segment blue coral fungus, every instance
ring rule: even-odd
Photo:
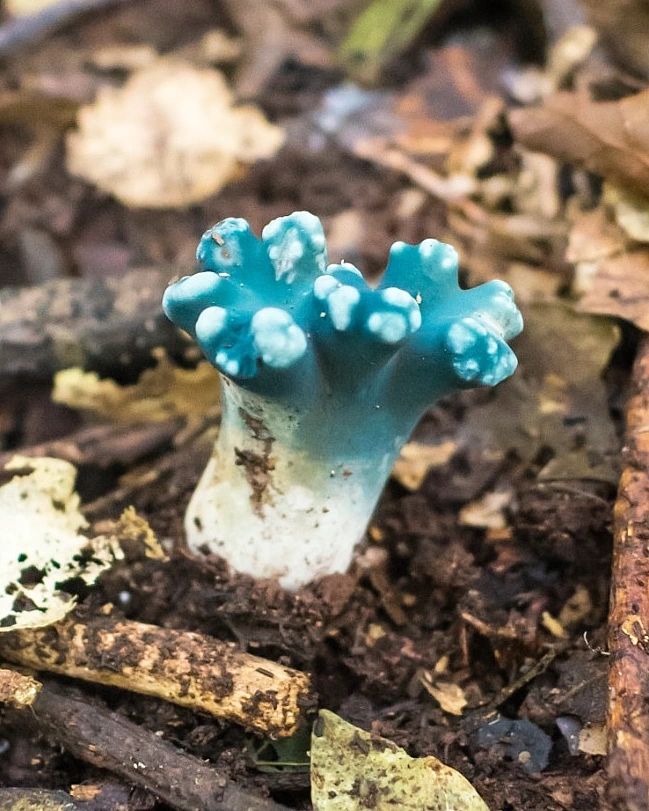
[[[391,248],[388,266],[378,287],[369,286],[357,268],[347,263],[328,265],[325,238],[320,220],[308,212],[297,212],[268,223],[258,240],[244,219],[228,218],[209,229],[201,239],[196,255],[204,270],[170,285],[164,296],[164,311],[174,323],[192,335],[222,378],[223,421],[214,452],[189,506],[185,525],[191,549],[207,549],[225,558],[234,569],[259,577],[277,577],[283,586],[294,589],[319,576],[347,569],[402,445],[427,407],[453,389],[498,383],[513,373],[518,361],[506,342],[522,330],[522,320],[509,285],[496,280],[465,291],[458,286],[458,256],[452,247],[430,238],[414,246],[397,241]]]

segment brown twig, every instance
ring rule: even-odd
[[[633,393],[627,407],[626,462],[620,481],[614,516],[614,542],[608,642],[610,654],[608,724],[610,754],[608,764],[609,783],[607,793],[612,808],[627,811],[647,811],[649,807],[649,525],[647,518],[649,511],[649,338],[644,337],[633,370]]]
[[[190,755],[179,750],[150,731],[138,726],[119,714],[108,710],[95,702],[90,702],[75,692],[50,684],[45,684],[33,706],[17,714],[16,722],[23,728],[27,724],[35,724],[39,730],[54,739],[75,757],[120,776],[129,783],[142,787],[159,797],[173,808],[188,811],[285,811],[285,807],[269,799],[257,797],[238,787],[215,768]]]
[[[131,0],[62,0],[32,14],[18,17],[0,27],[0,57],[8,57],[25,47],[34,45],[70,23],[78,16],[100,11],[114,6],[127,4]]]
[[[94,617],[82,622],[69,619],[47,628],[16,631],[0,636],[0,655],[7,660],[38,670],[57,673],[95,683],[110,685],[160,698],[232,721],[270,737],[286,737],[295,732],[313,700],[309,678],[306,674],[238,650],[233,643],[225,642],[200,634],[163,628],[131,621],[119,621],[109,617]]]
[[[107,468],[118,463],[128,467],[144,458],[160,452],[171,443],[182,424],[181,420],[169,420],[164,422],[141,425],[107,424],[84,426],[77,431],[62,438],[20,448],[20,455],[31,457],[52,456],[70,462],[76,466],[89,465],[100,468]],[[0,452],[0,470],[16,455],[15,451]]]

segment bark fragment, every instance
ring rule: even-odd
[[[644,337],[633,370],[634,391],[627,407],[626,464],[621,477],[614,514],[614,546],[609,626],[609,646],[610,654],[608,724],[609,739],[608,798],[612,808],[627,811],[647,811],[649,807],[649,523],[647,519],[649,508],[649,338]]]
[[[163,628],[131,621],[119,621],[109,617],[95,617],[82,622],[69,620],[44,628],[5,634],[0,643],[0,655],[7,660],[39,670],[57,673],[91,682],[115,686],[160,698],[232,721],[270,737],[287,737],[295,732],[313,700],[308,676],[300,671],[237,650],[234,644],[200,634]]]
[[[52,684],[46,684],[30,711],[21,711],[15,720],[22,727],[29,723],[58,742],[73,756],[118,775],[129,783],[147,789],[173,808],[188,811],[285,811],[285,807],[269,799],[258,797],[236,786],[222,772],[177,748],[122,716],[84,698],[74,691],[66,690]]]

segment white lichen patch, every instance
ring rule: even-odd
[[[328,308],[332,323],[336,330],[341,331],[348,329],[351,324],[354,310],[361,298],[360,293],[356,288],[349,285],[341,285],[331,292],[327,298]]]
[[[405,317],[401,312],[375,312],[370,315],[367,322],[367,329],[385,343],[391,344],[396,343],[405,338],[408,333],[408,323]]]
[[[213,306],[205,309],[200,315],[197,320],[195,330],[197,339],[202,342],[207,342],[219,336],[226,326],[228,319],[228,313],[226,309],[218,306]]]
[[[301,328],[297,326],[290,315],[285,310],[270,307],[259,310],[253,317],[251,321],[251,329],[255,346],[265,364],[273,368],[287,368],[304,355],[307,347],[307,339]]]
[[[390,306],[396,307],[404,311],[411,332],[417,331],[421,326],[422,318],[418,303],[411,295],[404,290],[395,287],[391,287],[381,291],[381,295],[383,301]]]
[[[475,345],[477,338],[476,333],[471,324],[461,322],[457,322],[452,325],[448,333],[447,342],[450,350],[458,354],[462,354]]]
[[[51,458],[32,458],[16,456],[6,465],[5,470],[16,472],[12,479],[0,488],[0,521],[4,539],[0,547],[0,631],[48,625],[61,619],[75,606],[74,596],[65,586],[75,580],[90,585],[123,554],[115,540],[107,538],[89,539],[83,534],[88,525],[79,509],[79,498],[73,489],[77,471],[69,462]]]
[[[314,296],[319,300],[323,300],[341,284],[331,275],[321,275],[315,281],[313,287]]]
[[[419,246],[419,253],[423,259],[430,259],[434,254],[440,244],[438,240],[430,238],[422,241]]]
[[[289,285],[294,281],[296,273],[296,264],[304,256],[304,245],[296,228],[291,228],[286,231],[279,243],[270,245],[268,249],[268,255],[275,270],[275,276],[277,280],[284,278]]]
[[[326,268],[326,241],[320,220],[309,212],[302,211],[293,213],[290,218],[290,226],[287,226],[288,217],[277,218],[266,225],[262,231],[262,239],[266,243],[268,255],[275,272],[276,281],[283,280],[289,285],[294,281],[298,272],[298,265],[308,251],[313,254],[312,258],[319,273],[323,273]]]

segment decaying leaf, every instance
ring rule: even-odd
[[[449,440],[435,445],[430,445],[417,442],[409,442],[402,449],[393,469],[392,475],[402,486],[411,491],[416,491],[422,484],[428,471],[432,468],[443,466],[450,461],[457,449],[457,444]]]
[[[431,756],[423,758],[411,758],[405,751],[388,740],[361,730],[328,711],[322,710],[314,727],[311,746],[312,802],[315,811],[362,811],[370,807],[376,811],[392,811],[398,809],[441,811],[488,811],[487,806],[472,786],[462,775]]]
[[[461,716],[468,702],[464,691],[460,685],[447,681],[439,681],[435,680],[432,674],[424,673],[420,676],[420,681],[426,690],[437,702],[443,711],[453,715]]]
[[[201,418],[214,409],[218,401],[218,384],[217,373],[207,361],[201,361],[195,369],[184,369],[175,365],[163,351],[156,351],[157,364],[154,368],[145,370],[136,384],[123,386],[110,379],[101,379],[95,372],[86,372],[78,368],[70,368],[56,374],[52,397],[54,401],[95,415],[114,422],[127,424],[165,421],[176,417]]]
[[[0,488],[0,518],[5,540],[0,546],[0,632],[20,628],[45,626],[61,619],[74,607],[75,597],[65,587],[75,581],[90,585],[123,554],[113,539],[101,537],[90,539],[83,534],[88,525],[79,509],[79,497],[73,489],[77,470],[69,463],[58,459],[15,456],[5,467],[7,472],[16,471],[12,479]]]
[[[620,444],[610,418],[607,393],[601,376],[619,339],[619,329],[607,319],[578,313],[565,304],[547,302],[524,306],[525,330],[516,342],[516,352],[520,360],[520,368],[517,374],[496,389],[492,399],[484,405],[474,407],[468,412],[465,424],[468,438],[485,446],[489,453],[504,456],[514,449],[523,460],[532,461],[542,451],[549,459],[538,475],[546,479],[591,479],[617,482],[616,466]]]
[[[599,725],[586,726],[580,731],[578,744],[580,752],[586,754],[604,756],[608,754],[607,729],[606,724],[597,724]]]
[[[89,180],[127,205],[135,207],[179,207],[198,203],[221,189],[223,185],[237,176],[243,166],[259,159],[272,157],[283,142],[283,131],[266,120],[261,111],[252,106],[233,107],[233,97],[221,73],[212,69],[199,69],[179,59],[164,58],[134,73],[122,88],[103,87],[95,102],[79,111],[78,130],[70,135],[68,141],[67,161],[70,172]]]
[[[576,306],[583,312],[620,317],[645,330],[649,330],[649,248],[636,244],[649,239],[649,203],[644,204],[644,200],[613,188],[607,183],[605,197],[608,205],[600,205],[596,209],[574,215],[565,259],[575,264],[574,292],[581,296]]]
[[[580,93],[559,93],[547,99],[543,105],[515,110],[510,113],[509,119],[516,139],[529,149],[546,153],[564,161],[579,165],[614,182],[627,190],[645,197],[649,196],[649,89],[617,101],[597,102]]]
[[[461,510],[459,516],[459,523],[463,525],[489,529],[503,529],[509,525],[504,511],[511,503],[513,496],[513,490],[490,491],[479,499],[464,506]]]
[[[134,507],[128,506],[117,520],[112,523],[105,534],[115,539],[129,559],[144,557],[152,559],[163,560],[167,558],[166,554],[153,530],[147,521],[137,513]]]
[[[583,294],[578,304],[579,309],[588,313],[617,316],[631,322],[645,331],[649,331],[649,249],[639,249],[603,259],[594,266],[582,266],[578,268],[578,285]]]
[[[639,242],[649,243],[649,198],[632,194],[621,188],[605,184],[605,199],[613,206],[616,222],[630,238]]]
[[[13,670],[4,668],[0,668],[0,704],[8,704],[17,708],[22,709],[31,705],[35,700],[42,687],[41,683],[31,677]]]

